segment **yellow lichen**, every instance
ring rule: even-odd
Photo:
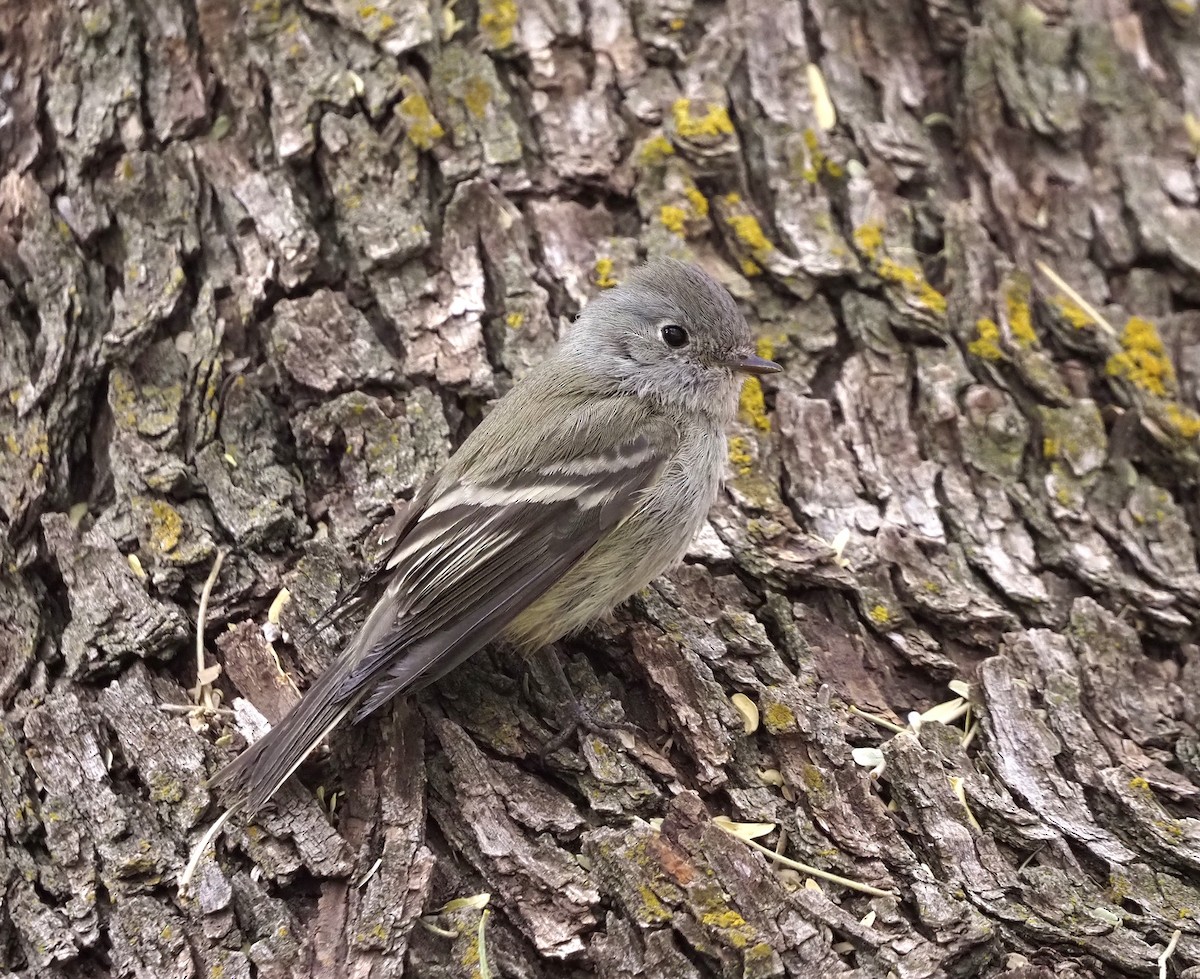
[[[1146,392],[1163,397],[1174,390],[1175,382],[1175,372],[1164,346],[1153,323],[1140,317],[1130,317],[1120,336],[1121,352],[1113,354],[1107,361],[1106,370],[1109,376],[1122,378]]]
[[[672,31],[678,32],[682,30],[686,23],[685,19],[678,17],[671,19],[668,25]]]
[[[809,764],[804,764],[801,772],[802,780],[807,791],[814,794],[827,792],[828,788],[826,781],[820,770],[815,765]],[[829,856],[836,855],[835,851],[829,854]]]
[[[473,937],[468,942],[465,950],[461,957],[461,963],[463,967],[471,971],[471,976],[480,976],[482,971],[478,968],[480,959],[479,941],[477,937]]]
[[[743,258],[740,264],[741,270],[746,277],[751,278],[760,275],[762,271],[761,267],[750,258]]]
[[[1050,459],[1057,458],[1061,452],[1061,446],[1059,440],[1048,436],[1043,438],[1043,456]]]
[[[767,704],[762,714],[763,722],[769,733],[774,734],[779,734],[795,727],[796,719],[794,712],[785,704],[776,702]]]
[[[518,10],[515,0],[481,0],[479,7],[478,27],[480,32],[486,36],[493,48],[500,49],[506,48],[513,42],[514,30],[518,22]]]
[[[706,913],[702,917],[703,923],[712,927],[723,928],[739,928],[747,924],[746,920],[737,912],[731,909],[727,909],[723,911]]]
[[[1032,325],[1032,315],[1030,299],[1030,283],[1023,277],[1012,283],[1006,292],[1005,298],[1009,329],[1013,339],[1019,346],[1027,348],[1036,346],[1038,339]]]
[[[160,500],[155,500],[150,503],[151,523],[150,529],[152,545],[163,553],[168,553],[178,545],[182,532],[183,523],[181,515],[170,504]]]
[[[739,475],[744,476],[751,474],[753,466],[753,457],[749,449],[749,442],[745,437],[736,436],[729,439],[728,450],[728,457],[730,462]]]
[[[791,165],[793,173],[797,173],[806,183],[815,184],[823,172],[836,179],[844,177],[844,168],[829,158],[820,145],[820,139],[815,130],[810,128],[803,131],[804,151],[797,154]]]
[[[686,139],[711,139],[734,134],[734,128],[727,111],[724,107],[711,103],[707,106],[707,110],[703,116],[692,115],[690,99],[680,98],[674,102],[672,110],[676,133]]]
[[[706,902],[711,909],[702,914],[700,920],[706,926],[720,932],[722,939],[732,947],[740,950],[758,942],[759,936],[756,929],[726,903],[714,897],[711,901]]]
[[[1165,409],[1168,423],[1175,433],[1185,439],[1194,439],[1200,436],[1200,415],[1172,401]]]
[[[739,399],[739,413],[743,421],[764,432],[769,431],[770,427],[770,421],[766,413],[765,399],[761,383],[757,377],[749,377],[743,384]]]
[[[921,270],[913,266],[902,265],[889,258],[883,258],[875,266],[876,272],[882,279],[902,286],[906,292],[924,306],[936,314],[943,315],[947,308],[947,302],[944,295],[930,285]]]
[[[884,244],[882,224],[872,222],[860,226],[853,231],[853,240],[858,250],[870,263],[877,275],[885,281],[901,286],[911,299],[939,316],[944,315],[947,308],[946,298],[927,281],[921,269],[915,266],[902,264],[881,254]]]
[[[515,330],[520,328],[524,321],[524,315],[518,311],[510,312],[506,317],[506,325],[510,328]]]
[[[745,963],[749,966],[759,963],[765,963],[772,959],[774,955],[774,951],[770,944],[766,942],[761,942],[746,950],[745,955]],[[747,968],[746,974],[750,975],[750,970]]]
[[[891,620],[891,613],[887,607],[881,603],[877,603],[867,613],[870,620],[878,625],[885,625]]]
[[[773,360],[775,355],[775,342],[770,336],[763,336],[756,339],[756,351],[757,355],[767,360]]]
[[[640,151],[638,159],[642,165],[651,166],[660,164],[669,156],[674,155],[675,149],[671,142],[662,134],[658,133],[646,140]]]
[[[765,235],[758,221],[753,215],[747,214],[729,216],[728,223],[738,240],[748,247],[756,255],[761,255],[771,252],[774,246]]]
[[[996,361],[1003,359],[1004,355],[999,345],[1000,333],[998,325],[989,318],[980,318],[976,324],[977,337],[967,345],[970,353],[983,359]]]
[[[670,919],[670,912],[651,888],[646,883],[639,886],[638,891],[642,901],[643,920],[653,923],[663,922]]]
[[[707,199],[701,191],[694,187],[690,187],[685,190],[685,195],[695,215],[702,218],[707,216],[709,212],[709,203]]]
[[[1093,318],[1080,306],[1073,300],[1062,294],[1056,294],[1051,296],[1049,301],[1057,310],[1061,318],[1076,330],[1081,330],[1093,324]]]
[[[606,289],[612,288],[618,285],[618,280],[613,276],[614,268],[614,261],[609,257],[601,257],[596,260],[594,268],[594,282],[599,288]]]
[[[424,96],[418,92],[405,97],[397,106],[396,112],[405,125],[406,135],[410,142],[419,149],[426,150],[430,149],[436,141],[444,136],[444,129],[433,114]]]
[[[853,240],[859,251],[869,260],[874,260],[883,245],[882,226],[877,223],[869,223],[856,228],[853,233]]]
[[[678,235],[683,235],[688,214],[684,209],[673,205],[663,205],[660,209],[660,222],[671,232]]]

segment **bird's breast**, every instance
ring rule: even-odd
[[[627,518],[587,552],[571,569],[520,617],[509,631],[510,638],[529,647],[547,644],[586,625],[649,584],[656,577],[678,563],[699,531],[718,492],[726,451],[725,435],[719,429],[698,428],[685,434],[679,448],[664,467],[659,479],[642,493],[639,502]]]

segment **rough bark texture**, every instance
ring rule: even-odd
[[[1200,354],[1200,24],[1192,1],[931,0],[375,0],[2,0],[0,26],[0,973],[18,977],[529,977],[1148,976],[1200,974],[1200,573],[1197,568]],[[746,385],[725,494],[688,562],[581,639],[524,664],[499,649],[482,654],[423,698],[338,737],[253,825],[231,824],[182,896],[176,881],[218,808],[202,782],[259,723],[280,718],[353,623],[305,634],[365,560],[360,543],[549,344],[579,307],[646,254],[690,257],[727,282],[783,376]],[[566,684],[637,734],[573,741],[537,760],[562,723]],[[774,823],[767,848],[895,894],[872,896],[777,865],[711,820]],[[219,552],[227,552],[202,624],[217,697],[197,687],[194,636],[202,588]],[[908,726],[909,715],[949,700],[953,679],[971,683],[969,716]],[[479,908],[437,909],[483,891],[491,895],[483,944]],[[853,748],[882,748],[882,772],[856,763]],[[756,704],[760,724],[747,734],[734,694]],[[235,713],[186,714],[197,698]]]

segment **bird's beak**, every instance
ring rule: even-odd
[[[733,370],[756,375],[763,375],[782,371],[781,365],[753,354],[733,360],[729,365]]]

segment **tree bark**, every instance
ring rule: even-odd
[[[1200,572],[1197,567],[1200,358],[1200,29],[1192,0],[1128,3],[770,0],[253,0],[0,2],[0,973],[8,977],[779,977],[1200,975]],[[298,697],[355,623],[310,628],[369,558],[368,532],[437,467],[494,400],[543,355],[571,315],[647,255],[695,260],[729,286],[782,375],[745,386],[723,495],[687,562],[583,636],[528,661],[488,649],[423,696],[338,736],[256,821],[230,823],[181,890],[180,877],[220,807],[203,780]],[[570,740],[543,758],[572,694],[635,731]]]

